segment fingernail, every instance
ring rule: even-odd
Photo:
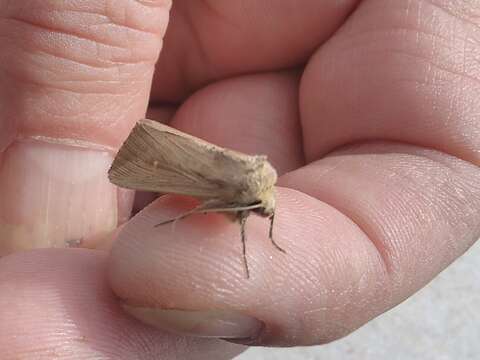
[[[74,243],[78,246],[89,246],[83,243],[85,239],[106,236],[117,226],[117,188],[108,182],[107,172],[112,159],[111,155],[106,152],[38,141],[21,141],[10,145],[1,158],[0,169],[0,239],[0,255],[22,250],[43,247],[67,247]]]
[[[263,322],[249,316],[236,312],[221,310],[193,311],[177,310],[167,310],[155,308],[135,307],[127,305],[122,305],[126,312],[142,322],[160,329],[181,335],[185,335],[206,338],[243,339],[254,339],[259,336],[264,327]]]

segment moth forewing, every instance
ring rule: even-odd
[[[152,120],[144,119],[137,123],[119,150],[108,173],[111,182],[121,187],[138,190],[186,195],[195,197],[203,201],[198,207],[176,218],[162,222],[162,224],[181,219],[188,215],[199,212],[234,212],[241,225],[242,243],[245,252],[245,220],[251,211],[271,218],[270,239],[277,249],[284,251],[273,240],[272,229],[275,206],[274,188],[277,178],[276,172],[265,156],[259,155],[252,156],[217,146]],[[248,277],[248,265],[244,256],[245,269]]]

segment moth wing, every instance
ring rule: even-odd
[[[159,123],[145,119],[138,122],[120,149],[109,171],[109,178],[111,182],[121,187],[154,192],[183,194],[203,198],[219,198],[227,200],[234,199],[240,192],[248,190],[250,173],[254,172],[259,160],[265,161],[263,156],[250,156],[219,147]]]

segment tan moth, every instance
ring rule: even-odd
[[[249,274],[246,252],[245,226],[247,217],[253,212],[270,219],[269,238],[276,249],[285,252],[273,239],[273,226],[275,211],[274,186],[277,180],[276,171],[263,155],[252,156],[217,146],[152,120],[144,119],[138,122],[118,152],[108,173],[111,182],[121,187],[137,190],[193,196],[201,201],[199,206],[177,217],[157,224],[157,226],[176,221],[195,213],[220,212],[233,213],[240,224],[243,260],[247,278]]]

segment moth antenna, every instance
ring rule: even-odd
[[[241,211],[239,214],[241,231],[242,251],[242,256],[245,269],[246,278],[249,279],[250,275],[249,274],[249,269],[246,254],[246,238],[245,229],[247,217]]]
[[[166,224],[173,223],[174,226],[177,221],[178,221],[191,215],[200,212],[204,212],[204,213],[208,212],[210,207],[211,207],[213,202],[207,201],[184,213],[178,216],[168,220],[159,223],[155,225],[154,226],[154,227],[158,227]]]
[[[189,211],[177,217],[161,222],[154,225],[154,227],[157,227],[171,223],[173,223],[173,227],[174,226],[176,222],[188,216],[193,214],[193,212]]]
[[[278,250],[284,253],[286,253],[286,251],[277,244],[273,238],[273,231],[274,217],[275,213],[273,213],[270,217],[270,223],[269,234],[269,238],[273,246]]]
[[[257,209],[263,206],[260,204],[256,204],[254,205],[242,206],[238,206],[214,207],[202,210],[202,212],[206,213],[211,212],[242,212]]]
[[[162,222],[153,226],[156,227],[178,221],[191,215],[197,213],[202,213],[206,214],[212,212],[239,212],[251,210],[256,209],[261,207],[261,204],[259,204],[237,207],[239,206],[226,207],[221,203],[220,204],[217,200],[207,201],[199,205],[192,210],[188,211],[183,214],[171,219]],[[223,207],[218,207],[219,205],[223,205]]]

